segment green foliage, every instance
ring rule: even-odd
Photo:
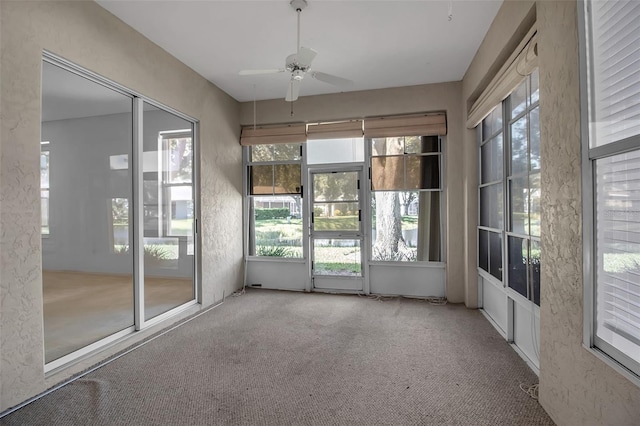
[[[170,260],[174,259],[173,251],[169,247],[162,245],[144,245],[144,259],[145,263],[162,262],[160,261]],[[129,246],[125,244],[126,245],[115,245],[113,249],[115,254],[129,254]]]
[[[374,246],[372,255],[374,261],[405,261],[412,262],[417,260],[417,251],[412,249],[399,251],[395,252],[390,250],[382,250]]]
[[[636,253],[604,253],[604,268],[605,272],[612,273],[640,272],[640,254]]]
[[[294,257],[294,251],[288,247],[280,246],[256,246],[257,250],[256,254],[257,256],[278,257]]]
[[[333,275],[346,275],[361,274],[361,263],[355,263],[327,262],[314,262],[314,270],[316,274],[329,273],[333,273]]]
[[[172,252],[166,246],[158,245],[144,245],[145,262],[150,261],[157,261],[170,260],[172,257]]]
[[[290,208],[255,208],[255,220],[258,221],[262,220],[279,219],[286,218],[290,216]]]

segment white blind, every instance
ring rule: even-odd
[[[591,34],[590,47],[590,67],[592,85],[591,108],[591,131],[590,146],[594,147],[625,139],[632,136],[640,135],[640,0],[622,0],[618,1],[589,1]]]
[[[596,160],[596,178],[597,272],[597,335],[640,362],[640,150]]]

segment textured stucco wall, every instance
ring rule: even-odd
[[[464,301],[464,286],[462,250],[464,245],[462,229],[462,176],[461,169],[462,147],[462,133],[461,82],[425,85],[303,97],[294,103],[294,117],[290,113],[290,104],[281,99],[256,102],[256,120],[258,124],[325,121],[376,116],[435,111],[446,111],[448,126],[445,173],[446,191],[446,281],[447,285],[446,294],[450,302],[459,303]],[[241,124],[249,124],[253,123],[253,102],[241,103]]]
[[[582,346],[583,316],[581,169],[580,107],[577,13],[577,1],[538,1],[537,8],[539,35],[540,104],[542,172],[542,235],[541,320],[540,402],[559,425],[638,425],[640,421],[640,389],[596,357]]]
[[[469,110],[471,106],[505,62],[530,28],[535,19],[535,1],[505,1],[498,12],[484,39],[465,74],[462,84],[462,97],[463,117],[465,121]],[[478,178],[478,152],[476,131],[467,129],[463,126],[462,134],[463,138],[463,169],[464,231],[464,261],[465,303],[467,307],[478,307],[477,264]]]
[[[43,369],[43,347],[39,169],[41,57],[43,48],[200,120],[201,180],[202,294],[203,306],[212,304],[242,285],[242,241],[241,150],[239,144],[239,104],[234,100],[93,2],[65,2],[1,1],[0,5],[1,27],[1,107],[2,115],[0,144],[0,265],[1,332],[0,337],[0,412],[44,390],[52,379],[45,380]],[[59,380],[73,372],[74,368],[55,376]]]

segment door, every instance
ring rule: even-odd
[[[312,289],[322,291],[341,291],[352,292],[363,291],[363,234],[361,200],[361,181],[362,167],[342,168],[338,170],[311,170],[310,175],[311,196],[310,201],[310,248]]]

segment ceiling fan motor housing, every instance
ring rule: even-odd
[[[304,10],[307,6],[308,5],[306,0],[291,0],[290,4],[293,9],[297,11],[299,11]]]

